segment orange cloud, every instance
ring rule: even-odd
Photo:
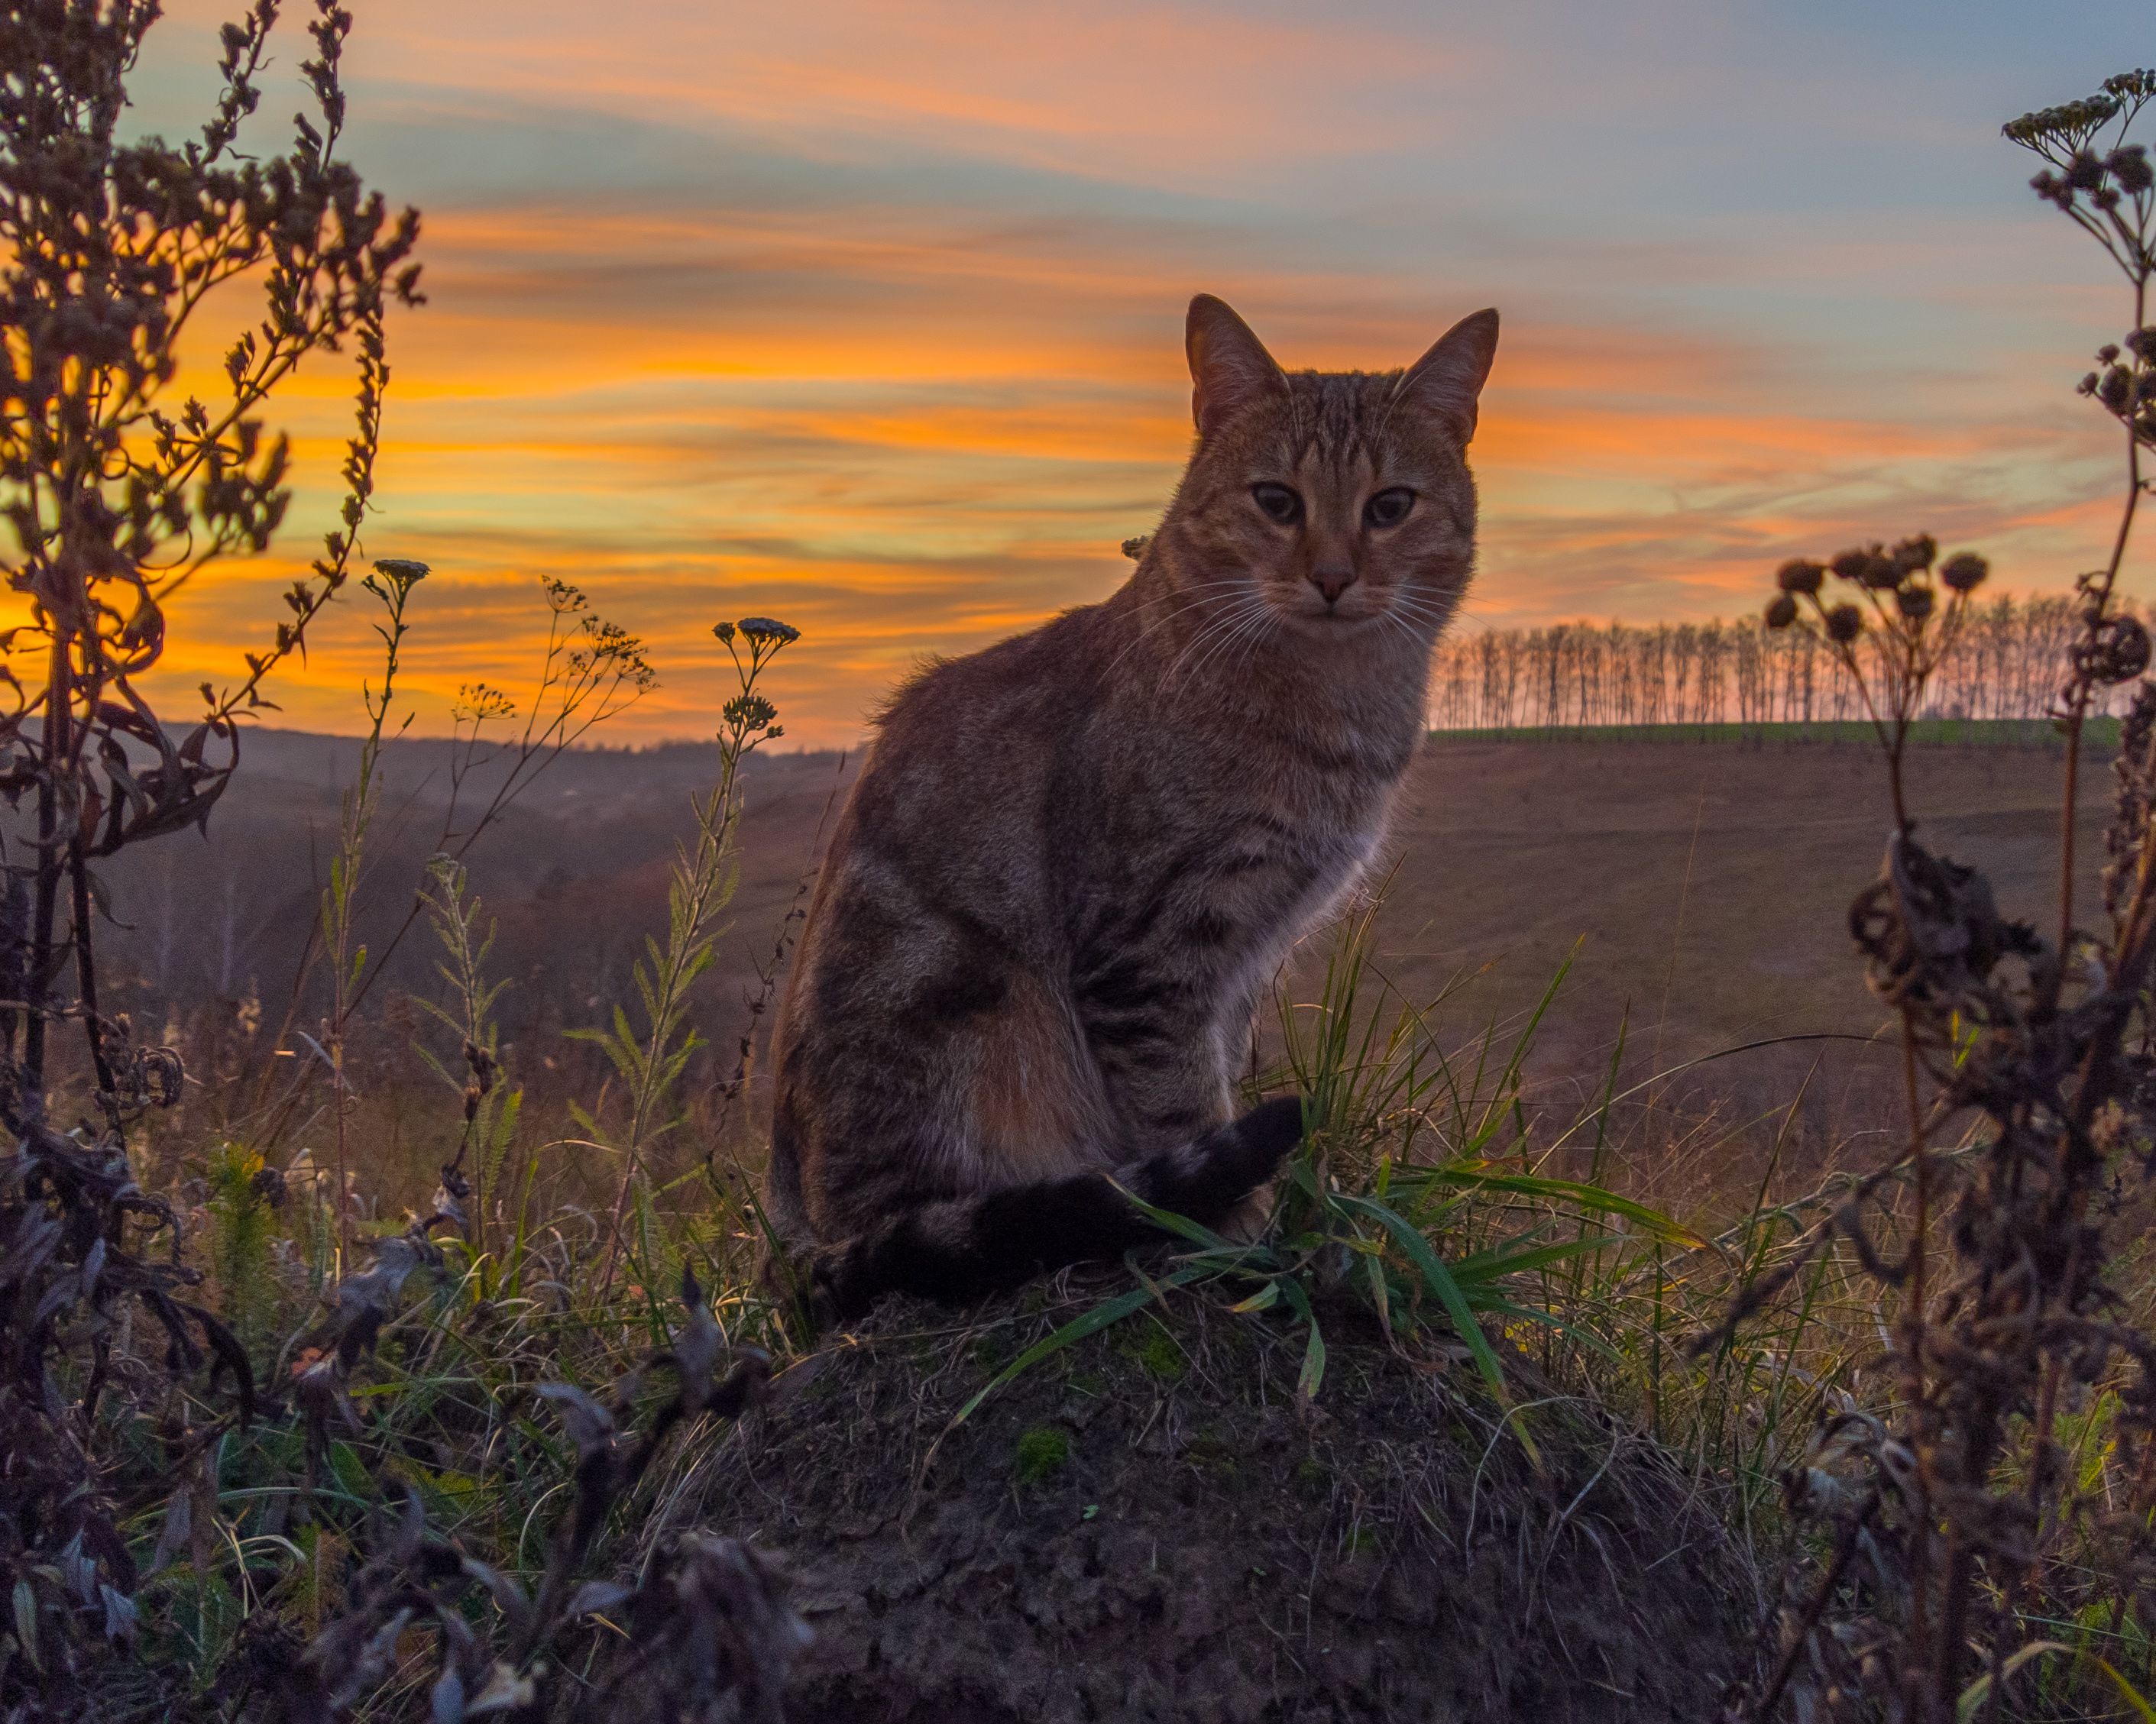
[[[850,743],[886,685],[925,651],[963,651],[1108,590],[1128,572],[1115,546],[1157,519],[1188,449],[1180,310],[1194,288],[1228,293],[1291,366],[1407,363],[1459,315],[1496,300],[1507,327],[1476,447],[1485,552],[1470,622],[1707,614],[1749,604],[1779,557],[1924,528],[1994,552],[2009,584],[2054,587],[2101,555],[2111,459],[2105,427],[2056,387],[2109,300],[2021,263],[2026,216],[1895,218],[1890,246],[1836,208],[1723,237],[1682,172],[1656,225],[1610,200],[1611,175],[1695,168],[1686,142],[1564,129],[1623,105],[1611,66],[1571,64],[1565,42],[1513,41],[1379,11],[1007,0],[590,8],[559,0],[386,1],[362,16],[352,47],[356,143],[376,179],[424,194],[429,306],[393,321],[388,433],[367,551],[428,559],[408,685],[422,727],[440,728],[460,681],[527,684],[542,625],[536,577],[569,578],[649,643],[665,682],[617,731],[648,739],[705,731],[726,687],[711,621],[764,612],[804,629],[773,687],[796,740]],[[330,521],[348,408],[331,363],[311,369],[278,413],[298,433],[302,490],[279,558],[213,571],[178,603],[167,689],[228,675],[276,617],[275,593]],[[278,689],[290,721],[350,729],[373,648],[358,601],[341,605]],[[198,54],[217,0],[182,0],[169,30]],[[1630,86],[1675,100],[1682,69],[1657,59]]]

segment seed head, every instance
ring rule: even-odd
[[[1972,552],[1961,552],[1948,559],[1939,570],[1939,579],[1950,589],[1961,594],[1971,592],[1988,577],[1989,562],[1982,557]]]
[[[752,643],[775,642],[781,645],[791,644],[800,638],[799,630],[783,622],[761,617],[742,618],[738,625],[741,634]]]
[[[1795,598],[1791,593],[1784,591],[1770,601],[1765,610],[1764,619],[1767,627],[1774,629],[1786,629],[1796,620],[1798,608]]]
[[[1854,641],[1862,631],[1862,615],[1855,605],[1845,603],[1829,610],[1825,619],[1827,634],[1832,641],[1845,644]]]
[[[716,638],[723,644],[731,644],[735,638],[737,631],[733,623],[727,621],[721,621],[714,624],[711,631]]]
[[[1931,536],[1920,534],[1902,541],[1894,546],[1891,554],[1891,559],[1899,574],[1905,575],[1929,568],[1936,558],[1938,546]]]
[[[1851,549],[1837,554],[1829,564],[1832,572],[1838,577],[1852,582],[1861,582],[1869,560],[1869,554],[1862,549]]]
[[[1777,585],[1781,593],[1787,594],[1814,594],[1820,590],[1825,572],[1822,564],[1806,559],[1794,559],[1784,563],[1777,572]]]
[[[1910,622],[1921,623],[1933,613],[1934,599],[1933,592],[1927,587],[1911,585],[1898,589],[1896,594],[1897,605],[1902,617]]]
[[[729,726],[749,732],[761,731],[769,726],[777,717],[777,708],[763,696],[752,693],[737,695],[725,704],[721,710],[721,717]]]

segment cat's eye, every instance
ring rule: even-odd
[[[1304,511],[1303,500],[1296,491],[1286,485],[1268,482],[1253,485],[1251,494],[1260,510],[1274,522],[1285,526],[1296,525],[1302,520]]]
[[[1408,516],[1415,500],[1415,492],[1404,487],[1394,487],[1378,492],[1366,504],[1363,514],[1365,526],[1374,529],[1396,526]]]

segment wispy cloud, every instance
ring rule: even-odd
[[[720,690],[710,621],[762,610],[805,629],[781,689],[795,737],[850,741],[887,682],[922,652],[965,650],[1111,588],[1126,571],[1115,545],[1158,517],[1188,448],[1179,315],[1194,289],[1228,293],[1290,364],[1399,365],[1467,310],[1498,303],[1507,330],[1476,451],[1486,517],[1476,621],[1722,614],[1753,602],[1774,558],[1921,527],[1994,552],[2007,582],[2056,587],[2097,554],[2110,439],[2069,392],[2081,351],[2118,333],[2097,263],[2026,194],[1997,121],[2100,77],[2044,20],[1985,3],[1917,22],[1825,7],[1794,13],[1656,0],[1635,7],[1094,3],[989,0],[591,8],[557,0],[386,1],[362,17],[353,43],[354,149],[374,179],[426,208],[429,306],[394,323],[388,449],[369,550],[429,559],[412,690],[434,726],[460,680],[522,680],[540,623],[535,577],[567,577],[651,643],[666,682],[626,728],[647,737],[704,729]],[[223,674],[273,617],[282,562],[209,575],[185,601],[173,681]],[[369,637],[344,614],[283,687],[293,721],[350,725]],[[201,95],[213,7],[187,0],[154,38],[142,112],[168,131]],[[326,368],[290,403],[305,481],[290,549],[328,515],[345,408]]]

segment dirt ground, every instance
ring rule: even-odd
[[[952,1414],[1021,1347],[1086,1307],[1066,1294],[1058,1306],[957,1330],[947,1314],[900,1306],[781,1381],[775,1401],[685,1461],[648,1536],[691,1522],[751,1537],[790,1562],[817,1639],[798,1668],[788,1711],[796,1724],[1062,1724],[1097,1720],[1228,1724],[1710,1720],[1757,1661],[1758,1582],[1704,1494],[1639,1438],[1587,1403],[1553,1398],[1526,1414],[1542,1459],[1537,1470],[1487,1398],[1441,1358],[1403,1359],[1334,1317],[1330,1370],[1314,1405],[1296,1398],[1301,1342],[1268,1318],[1229,1316],[1184,1295],[1032,1367],[953,1430]]]

